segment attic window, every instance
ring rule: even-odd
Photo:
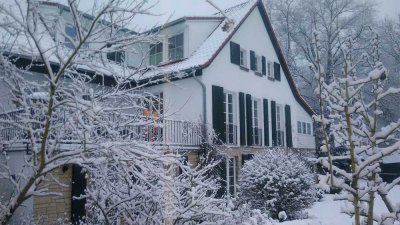
[[[113,52],[107,53],[107,59],[118,63],[122,63],[124,61],[125,55],[123,51],[115,51],[117,52]]]
[[[169,60],[172,61],[180,59],[184,58],[183,57],[183,50],[184,46],[183,33],[176,35],[169,38],[168,40]]]
[[[67,36],[65,38],[65,44],[64,42],[65,47],[69,48],[74,49],[75,47],[74,43],[71,40],[71,39],[75,41],[76,39],[77,41],[77,34],[75,26],[70,24],[66,24],[65,27],[65,33]]]
[[[156,65],[160,64],[163,60],[163,43],[159,43],[155,44],[151,44],[150,47],[150,65]]]

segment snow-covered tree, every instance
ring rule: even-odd
[[[198,223],[207,220],[208,215],[223,214],[219,207],[224,201],[213,198],[218,185],[208,173],[212,165],[194,168],[182,164],[180,158],[173,149],[160,147],[157,143],[164,118],[159,106],[163,101],[150,93],[146,93],[140,88],[155,80],[140,83],[145,71],[158,69],[154,67],[144,67],[140,64],[127,66],[122,53],[140,55],[144,61],[147,52],[140,48],[142,43],[150,44],[159,42],[157,34],[131,32],[128,28],[140,14],[150,14],[148,1],[113,0],[98,2],[86,13],[78,12],[78,1],[69,0],[68,5],[50,11],[48,7],[54,4],[28,0],[3,1],[0,5],[0,70],[1,90],[6,99],[2,99],[0,107],[0,129],[7,137],[2,144],[2,155],[0,163],[0,181],[11,185],[11,194],[0,197],[0,224],[7,224],[19,207],[32,197],[51,196],[61,196],[59,192],[49,191],[45,183],[50,180],[64,186],[52,173],[56,169],[73,164],[81,166],[86,172],[87,186],[86,193],[78,198],[86,198],[88,214],[87,222],[93,224],[115,224],[116,220],[131,224]],[[10,156],[5,147],[20,145],[22,139],[32,153],[25,155],[22,160],[24,166],[17,172],[10,164]],[[145,117],[143,111],[152,109],[152,113]],[[114,56],[114,62],[104,55]],[[175,171],[181,167],[181,175]]]
[[[355,225],[365,224],[372,225],[375,221],[379,224],[392,224],[400,219],[400,208],[394,203],[395,199],[388,199],[387,194],[392,188],[400,182],[400,177],[389,183],[383,182],[379,175],[380,167],[383,157],[387,157],[400,150],[400,142],[398,138],[400,130],[400,120],[392,122],[386,126],[378,123],[384,113],[381,109],[381,101],[389,96],[400,92],[400,88],[391,87],[383,88],[389,74],[380,59],[380,42],[379,35],[373,32],[369,48],[362,56],[354,54],[353,48],[357,45],[348,35],[340,34],[338,50],[341,54],[344,62],[341,76],[336,77],[328,84],[325,80],[325,69],[321,62],[320,49],[321,51],[320,37],[318,33],[314,32],[313,37],[314,53],[317,59],[311,68],[319,85],[316,92],[320,99],[320,115],[313,117],[323,128],[329,126],[329,130],[324,128],[324,139],[321,150],[328,153],[328,157],[319,158],[318,161],[329,171],[326,175],[320,176],[320,188],[336,187],[346,192],[336,198],[349,201],[353,207],[344,208],[343,212],[353,216]],[[388,211],[380,216],[374,212],[374,203],[377,196],[381,197]],[[335,166],[332,161],[349,158],[351,162],[351,171],[349,172]],[[338,146],[343,146],[347,148],[347,154],[343,156],[331,156],[332,147],[331,142]],[[365,70],[356,70],[360,65],[364,65]],[[372,93],[372,98],[365,95],[367,92]]]
[[[329,83],[338,74],[340,74],[340,69],[343,62],[337,47],[338,45],[338,33],[345,32],[361,38],[362,34],[366,27],[373,25],[373,17],[370,16],[374,11],[374,5],[372,1],[344,0],[266,0],[267,8],[271,9],[272,22],[274,26],[282,48],[302,95],[315,110],[318,110],[318,98],[312,93],[317,84],[309,72],[307,65],[315,63],[315,57],[313,47],[310,43],[312,42],[312,30],[317,30],[320,32],[321,44],[321,62],[326,70],[326,82]]]
[[[239,201],[248,203],[252,209],[263,209],[270,213],[272,218],[278,219],[280,214],[286,213],[288,217],[292,219],[296,217],[296,213],[310,206],[315,200],[316,193],[314,176],[306,162],[297,155],[289,152],[283,149],[271,149],[255,154],[253,159],[246,162],[243,167],[240,176]]]

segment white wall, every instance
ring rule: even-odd
[[[283,71],[281,69],[281,81],[272,81],[264,76],[262,77],[255,75],[254,71],[247,72],[240,69],[237,65],[230,63],[230,46],[228,42],[210,66],[203,71],[203,79],[207,86],[207,101],[209,105],[208,116],[210,122],[212,118],[211,104],[212,100],[211,85],[217,85],[235,93],[242,92],[253,95],[251,96],[260,99],[264,98],[268,99],[270,105],[272,99],[278,104],[287,105],[291,105],[292,121],[292,134],[294,147],[309,148],[314,148],[315,144],[314,137],[310,136],[309,138],[300,140],[296,133],[297,129],[296,125],[298,120],[306,122],[312,123],[312,119],[302,107],[295,99]],[[231,40],[239,44],[243,48],[247,50],[247,65],[250,67],[249,49],[255,51],[257,55],[264,55],[267,61],[272,61],[279,62],[262,20],[261,16],[257,8],[255,9],[244,22],[232,38]],[[272,139],[271,125],[270,127],[270,141]]]
[[[220,20],[189,20],[186,22],[188,26],[188,30],[187,39],[185,38],[185,42],[187,40],[188,56],[192,54],[207,38],[213,31],[221,22]]]
[[[146,88],[146,91],[156,94],[162,91],[164,98],[164,112],[167,118],[178,120],[183,120],[196,121],[200,122],[202,119],[202,89],[199,83],[192,78],[186,78],[186,79],[174,81],[175,82],[166,83]]]

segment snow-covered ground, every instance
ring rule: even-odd
[[[339,212],[342,206],[343,207],[345,203],[344,201],[334,201],[333,198],[334,195],[326,195],[321,202],[316,202],[313,207],[307,210],[309,215],[309,219],[302,220],[288,221],[278,224],[281,225],[352,225],[353,219],[345,214]],[[389,194],[390,198],[394,204],[400,203],[400,186],[394,187]],[[378,196],[375,206],[375,210],[378,215],[387,211],[382,200]],[[399,223],[395,223],[398,225]]]

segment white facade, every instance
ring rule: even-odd
[[[196,78],[206,86],[206,92],[207,124],[212,125],[212,86],[215,85],[225,88],[223,90],[233,94],[234,100],[234,122],[240,130],[239,118],[238,97],[239,92],[249,94],[256,100],[268,99],[268,102],[275,101],[277,105],[283,106],[288,105],[291,107],[291,120],[293,147],[298,148],[302,148],[315,149],[315,140],[312,128],[313,121],[311,116],[295,98],[295,94],[290,87],[287,79],[281,66],[281,81],[273,80],[265,76],[258,75],[252,70],[247,71],[230,62],[230,50],[229,41],[232,41],[239,44],[242,49],[246,51],[246,56],[247,68],[250,69],[250,56],[249,51],[252,50],[258,55],[266,57],[267,62],[279,62],[278,57],[268,33],[263,22],[260,12],[256,6],[232,37],[225,45],[215,58],[210,65],[202,70],[202,75]],[[198,121],[203,118],[202,86],[193,78],[187,78],[146,88],[149,91],[155,94],[163,91],[166,113],[166,115],[174,119]],[[215,26],[209,26],[209,21],[203,21],[199,21],[183,22],[179,25],[173,25],[173,31],[164,31],[164,33],[176,33],[179,27],[185,30],[185,53],[194,51],[190,46],[197,46],[201,38],[206,39]],[[306,123],[310,128],[310,133],[302,132],[298,133],[297,122]],[[272,128],[271,124],[272,118],[271,108],[269,105],[269,138],[271,147],[272,133]],[[259,112],[259,125],[262,129],[263,117],[261,106]],[[201,28],[201,23],[206,23],[205,28]],[[240,132],[237,132],[237,139],[240,140]],[[196,29],[192,29],[192,24],[196,24]],[[265,146],[263,137],[261,143]]]

